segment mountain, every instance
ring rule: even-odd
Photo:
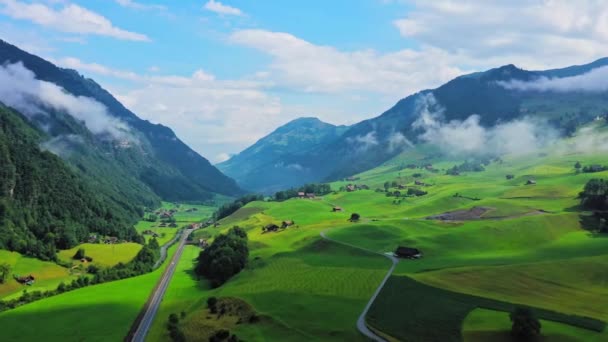
[[[551,125],[566,135],[576,127],[591,120],[598,115],[604,115],[608,110],[608,97],[605,92],[559,91],[545,91],[505,86],[509,82],[533,82],[541,78],[569,77],[584,74],[596,68],[608,65],[608,57],[589,64],[545,71],[528,71],[509,65],[458,77],[435,89],[424,90],[400,100],[392,107],[377,117],[350,126],[338,137],[295,154],[280,154],[273,161],[273,165],[298,165],[298,167],[286,168],[282,171],[280,184],[285,188],[309,182],[332,181],[374,168],[393,157],[420,140],[421,130],[412,125],[420,116],[420,100],[432,94],[434,106],[441,109],[443,122],[455,120],[463,121],[474,115],[479,115],[479,125],[486,128],[518,118],[529,117],[549,121]],[[240,180],[242,186],[260,189],[274,189],[271,177],[256,182],[253,176],[240,175],[233,176]],[[235,170],[246,167],[235,158],[225,163]]]
[[[278,191],[299,182],[298,178],[307,171],[296,161],[286,164],[280,158],[290,158],[294,160],[294,156],[300,155],[314,149],[318,146],[325,146],[340,137],[347,128],[346,126],[337,126],[323,122],[316,118],[308,118],[296,119],[280,127],[237,155],[226,161],[216,166],[226,174],[235,179],[244,187],[250,190],[263,192]]]
[[[47,151],[42,151],[39,145],[49,137],[31,126],[25,117],[6,107],[0,105],[0,249],[7,249],[48,260],[55,258],[56,248],[69,248],[86,239],[91,232],[115,236],[122,239],[137,240],[139,236],[131,224],[132,219],[127,211],[121,209],[113,202],[98,195],[58,157]]]
[[[41,145],[60,156],[70,164],[74,171],[87,180],[100,194],[131,211],[141,210],[141,206],[155,206],[162,199],[173,201],[210,201],[216,193],[227,195],[239,195],[242,191],[234,180],[224,175],[204,158],[181,141],[170,128],[141,119],[122,105],[107,91],[91,79],[85,78],[73,70],[60,68],[45,60],[0,40],[0,61],[4,66],[3,74],[15,80],[13,85],[5,85],[6,89],[0,100],[24,114],[34,126],[46,133],[48,140]],[[16,89],[23,85],[20,102],[15,100]]]

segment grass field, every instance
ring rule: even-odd
[[[77,250],[81,248],[85,250],[85,255],[93,259],[92,264],[104,267],[111,267],[116,265],[119,263],[127,263],[133,259],[141,249],[142,245],[135,243],[102,244],[84,243],[68,250],[63,250],[57,253],[59,259],[65,262],[71,262],[75,264],[81,264],[80,260],[73,260],[73,256],[76,254]]]
[[[589,178],[608,177],[608,172],[596,174],[575,174],[572,166],[578,159],[584,164],[597,163],[601,156],[547,156],[540,158],[506,158],[502,162],[489,164],[484,172],[466,173],[457,177],[420,170],[402,169],[407,162],[423,163],[418,160],[422,155],[404,155],[383,166],[360,175],[356,183],[369,185],[371,190],[348,193],[338,192],[313,200],[294,199],[283,202],[252,202],[221,222],[221,226],[197,231],[195,236],[209,238],[237,224],[248,231],[251,251],[250,264],[246,270],[218,289],[210,289],[204,280],[199,281],[192,275],[193,261],[198,252],[195,248],[186,255],[163,303],[150,340],[167,340],[165,325],[169,312],[187,312],[182,325],[185,330],[201,326],[201,316],[206,315],[205,301],[209,296],[242,298],[267,319],[259,323],[225,327],[246,340],[342,340],[362,339],[353,327],[358,315],[390,264],[385,258],[318,239],[323,230],[332,239],[380,253],[393,251],[399,244],[420,248],[425,256],[420,260],[399,262],[393,277],[371,310],[367,321],[382,333],[402,340],[457,341],[462,338],[482,340],[486,334],[502,333],[499,328],[474,327],[475,315],[479,306],[508,312],[515,303],[536,306],[547,329],[547,340],[561,336],[559,340],[583,340],[587,337],[600,340],[606,317],[606,276],[603,271],[608,261],[608,239],[600,238],[581,228],[576,196]],[[412,185],[416,178],[425,182],[426,196],[401,198],[400,204],[375,188],[383,188],[384,182],[395,180],[404,185]],[[431,215],[476,206],[491,208],[478,219],[458,222],[442,222],[425,219]],[[296,226],[274,233],[262,233],[261,227],[270,223],[280,224],[284,220],[295,220]],[[443,170],[462,162],[457,160],[431,160],[435,168]],[[411,307],[432,308],[415,310],[414,316],[394,314],[402,307]],[[357,224],[346,220],[355,212],[363,217]],[[345,212],[331,213],[332,206],[341,206]],[[537,186],[525,186],[527,179],[536,179]],[[338,181],[331,186],[336,190],[347,183]],[[515,174],[514,180],[507,180],[505,174]],[[414,173],[423,173],[421,178],[410,177]],[[563,272],[565,266],[572,272]]]
[[[25,257],[18,253],[0,250],[0,262],[7,263],[11,266],[11,275],[4,284],[0,284],[0,299],[10,299],[21,296],[23,290],[32,291],[43,291],[56,289],[59,283],[63,281],[66,282],[71,280],[77,278],[77,274],[72,274],[69,269],[63,267],[51,262],[44,262],[34,258]],[[23,276],[32,275],[36,277],[35,283],[31,286],[25,286],[18,283],[12,276],[14,274]]]
[[[160,276],[164,266],[151,273],[132,278],[87,287],[34,302],[12,310],[0,313],[0,326],[2,326],[2,339],[8,341],[37,341],[42,338],[47,341],[120,341],[125,337],[132,323],[142,308],[150,293]],[[171,247],[170,254],[174,253],[176,247]]]

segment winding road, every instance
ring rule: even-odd
[[[179,260],[181,256],[188,237],[193,230],[194,229],[185,229],[181,234],[181,238],[177,249],[170,263],[165,270],[162,276],[144,307],[144,312],[143,316],[139,322],[135,331],[130,341],[137,342],[144,342],[146,336],[153,322],[155,316],[161,303],[167,288],[174,273]],[[167,243],[161,250],[161,257],[158,263],[162,263],[167,253],[167,248],[173,243]]]
[[[324,239],[339,244],[365,251],[366,252],[384,256],[391,260],[392,264],[389,270],[380,284],[366,305],[363,311],[357,321],[357,329],[364,335],[374,341],[383,342],[387,340],[374,333],[366,324],[365,319],[370,308],[387,281],[392,274],[399,260],[391,254],[384,254],[376,252],[357,246],[327,237],[325,230],[319,234]]]

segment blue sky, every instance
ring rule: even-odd
[[[315,116],[334,124],[348,124],[379,115],[400,99],[421,89],[436,87],[458,75],[511,63],[531,70],[585,63],[607,55],[608,38],[607,7],[602,1],[484,1],[464,1],[342,0],[324,1],[182,0],[178,1],[94,0],[81,1],[57,0],[0,0],[0,37],[62,66],[73,68],[97,81],[141,117],[170,126],[185,142],[215,163],[241,150],[282,124],[300,116]]]

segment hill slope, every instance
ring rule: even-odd
[[[235,178],[240,184],[250,190],[263,192],[283,189],[291,185],[308,172],[297,163],[286,164],[278,159],[283,157],[287,158],[303,154],[318,146],[323,146],[337,139],[347,128],[346,126],[337,126],[326,123],[314,118],[299,118],[280,127],[245,150],[225,162],[218,164],[218,168],[231,177]]]
[[[59,105],[46,103],[35,109],[44,111],[43,115],[29,113],[28,108],[17,108],[39,127],[48,132],[51,139],[49,145],[51,150],[58,153],[80,173],[91,181],[98,184],[104,193],[113,192],[107,189],[121,188],[108,196],[119,202],[141,204],[158,203],[158,197],[169,200],[208,200],[216,193],[234,195],[241,192],[235,181],[224,175],[201,156],[178,139],[170,128],[143,120],[127,109],[108,92],[92,80],[83,77],[73,70],[59,68],[47,61],[0,40],[0,60],[5,66],[20,62],[26,71],[19,70],[15,66],[12,75],[28,85],[33,84],[40,93],[29,93],[28,103],[45,102],[40,99],[45,90],[54,90],[53,85],[67,93],[71,102]],[[83,102],[87,103],[80,116],[76,116],[64,107]],[[2,101],[6,102],[16,89],[9,88]],[[34,73],[33,78],[27,75],[28,70]],[[7,105],[16,106],[8,101]]]
[[[113,203],[98,196],[55,155],[39,149],[39,144],[45,137],[31,126],[17,113],[1,105],[0,115],[0,249],[7,249],[49,260],[55,257],[56,248],[70,248],[87,237],[91,231],[124,239],[137,239],[137,234],[134,228],[129,226],[131,219],[126,211],[116,207]]]

